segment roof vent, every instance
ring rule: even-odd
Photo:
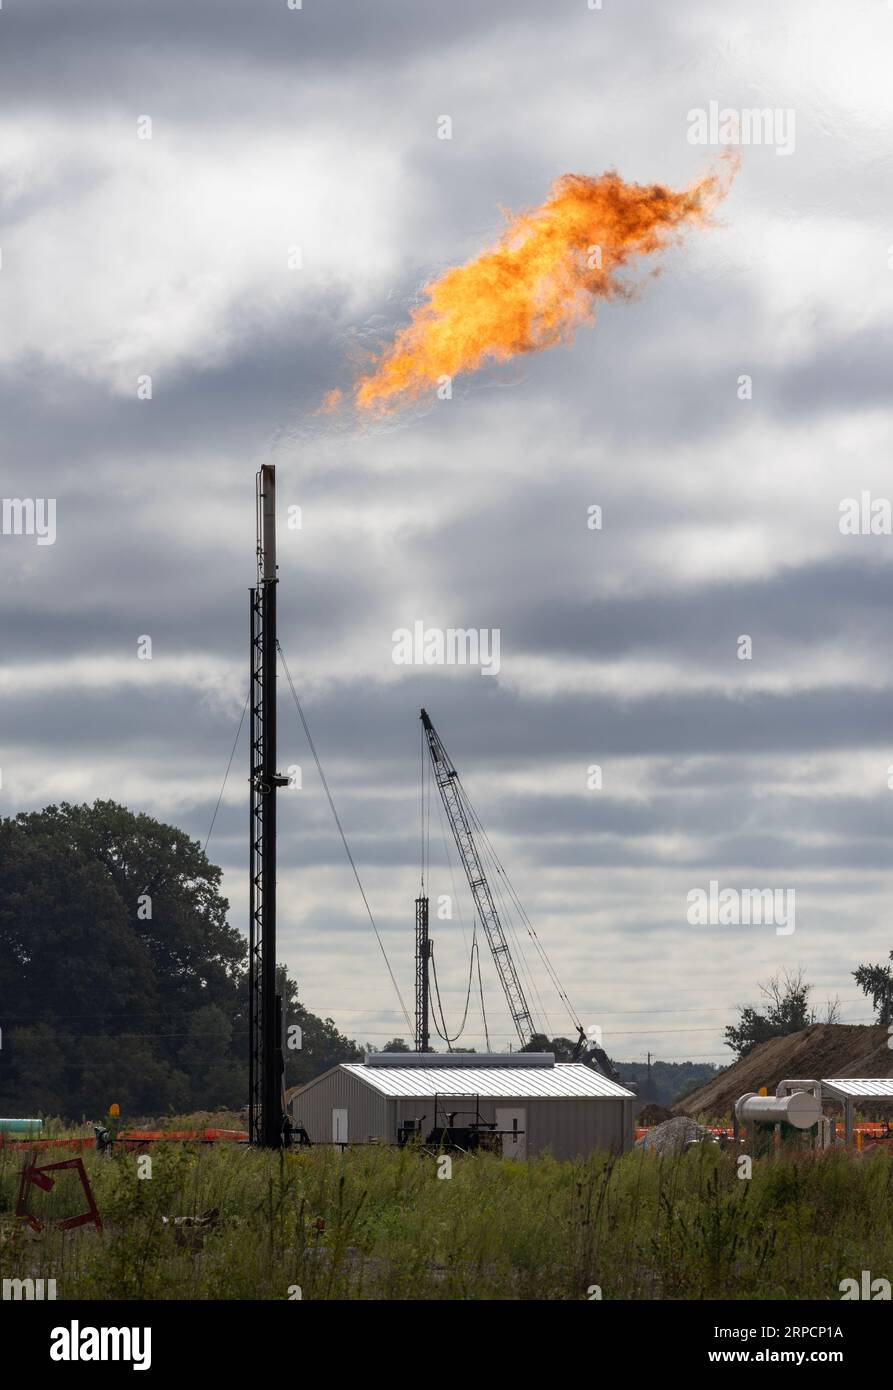
[[[543,1052],[493,1053],[395,1053],[367,1053],[363,1062],[369,1067],[456,1068],[551,1068],[555,1066],[555,1054]]]

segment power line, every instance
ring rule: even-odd
[[[413,1034],[413,1028],[364,889],[319,758],[280,643],[277,638],[277,648],[291,693],[311,751],[325,794],[368,915],[409,1032]]]
[[[468,942],[461,902],[457,889],[452,859],[447,839],[444,811],[440,796],[436,801],[445,859],[449,871],[452,890],[452,900],[456,905],[463,941],[467,950]],[[475,906],[473,920],[476,930],[477,911]],[[429,827],[430,825],[430,784],[429,786]],[[430,863],[429,865],[429,880],[430,878]]]
[[[434,1019],[435,1029],[442,1040],[446,1042],[448,1049],[452,1051],[452,1044],[460,1038],[464,1030],[469,1008],[476,939],[472,945],[469,967],[469,977],[465,1005],[462,1022],[455,1037],[449,1038],[439,991],[434,953],[432,948],[430,957],[438,1011],[440,1012],[442,1028],[438,1027],[436,1015]]]
[[[481,858],[490,868],[490,886],[498,902],[500,915],[511,938],[519,964],[519,973],[524,975],[529,996],[534,999],[538,1013],[536,1017],[530,1015],[538,1033],[545,1031],[554,1036],[555,1032],[529,963],[515,921],[514,911],[502,890],[501,867],[495,859],[485,832],[466,797],[469,813],[481,836]]]
[[[497,870],[497,884],[500,877],[505,881],[507,891],[511,897],[550,979],[574,1026],[582,1027],[579,1017],[571,1002],[552,962],[519,898],[487,832],[466,795],[473,821],[493,859]],[[540,1006],[545,1017],[545,1010],[540,999]],[[552,1030],[546,1017],[546,1023]]]
[[[208,844],[210,840],[224,793],[227,781],[232,764],[250,700],[250,693],[246,698],[221,787],[209,828],[203,847],[203,854],[207,851]]]
[[[482,983],[480,961],[480,952],[475,940],[475,947],[477,954],[477,969],[482,1018],[485,1040],[488,1052],[492,1049],[489,1036]]]
[[[426,864],[425,851],[426,847],[425,824],[425,764],[424,741],[424,730],[420,725],[420,753],[421,757],[420,776],[420,877],[421,895],[425,896],[425,884]]]

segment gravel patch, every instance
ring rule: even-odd
[[[652,1150],[659,1154],[678,1152],[690,1143],[712,1138],[708,1131],[687,1116],[677,1116],[658,1125],[636,1141],[636,1147]]]

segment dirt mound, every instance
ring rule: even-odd
[[[893,1077],[893,1050],[888,1045],[888,1033],[885,1025],[862,1026],[835,1024],[815,1024],[798,1033],[770,1040],[675,1105],[673,1109],[676,1115],[704,1115],[711,1119],[730,1118],[736,1100],[747,1091],[756,1092],[765,1085],[774,1094],[778,1082],[785,1079],[828,1079],[847,1076],[876,1077]]]

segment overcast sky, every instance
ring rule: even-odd
[[[280,492],[280,635],[407,1007],[412,1008],[414,907],[419,875],[419,706],[426,705],[580,1016],[616,1058],[729,1059],[721,1029],[775,971],[803,966],[822,1002],[839,994],[846,1022],[871,1019],[849,972],[889,954],[893,754],[890,536],[840,534],[842,500],[891,497],[890,345],[893,295],[890,138],[893,11],[881,1],[602,0],[450,0],[240,0],[7,0],[0,12],[0,389],[4,497],[56,498],[56,543],[3,534],[2,813],[106,797],[206,836],[247,688],[248,592],[254,573],[254,472],[275,462]],[[559,174],[616,171],[626,180],[685,187],[719,152],[689,143],[689,111],[714,103],[795,114],[793,149],[751,145],[712,229],[688,233],[631,300],[609,303],[571,346],[457,379],[451,400],[427,402],[381,424],[316,413],[325,392],[350,386],[356,355],[403,325],[425,281],[491,243],[506,209],[536,206]],[[279,765],[301,764],[304,788],[280,796],[280,947],[307,1005],[362,1042],[408,1033],[282,682]],[[499,628],[501,672],[394,665],[392,632],[420,620],[430,627]],[[687,893],[714,880],[723,888],[795,890],[796,928],[688,924]],[[246,928],[247,745],[242,739],[211,842],[237,926]],[[472,905],[463,891],[452,921],[431,922],[448,1025],[457,1027],[465,1001]],[[491,1042],[506,1047],[513,1035],[491,960],[482,958]],[[572,1025],[527,949],[550,1033]],[[430,893],[453,893],[435,812]],[[472,999],[465,1044],[482,1046],[480,1011]],[[286,506],[302,507],[303,529],[286,529]],[[602,790],[587,789],[590,766],[602,767]],[[152,661],[136,656],[142,635],[152,636]],[[603,508],[602,530],[587,527],[590,506]]]

